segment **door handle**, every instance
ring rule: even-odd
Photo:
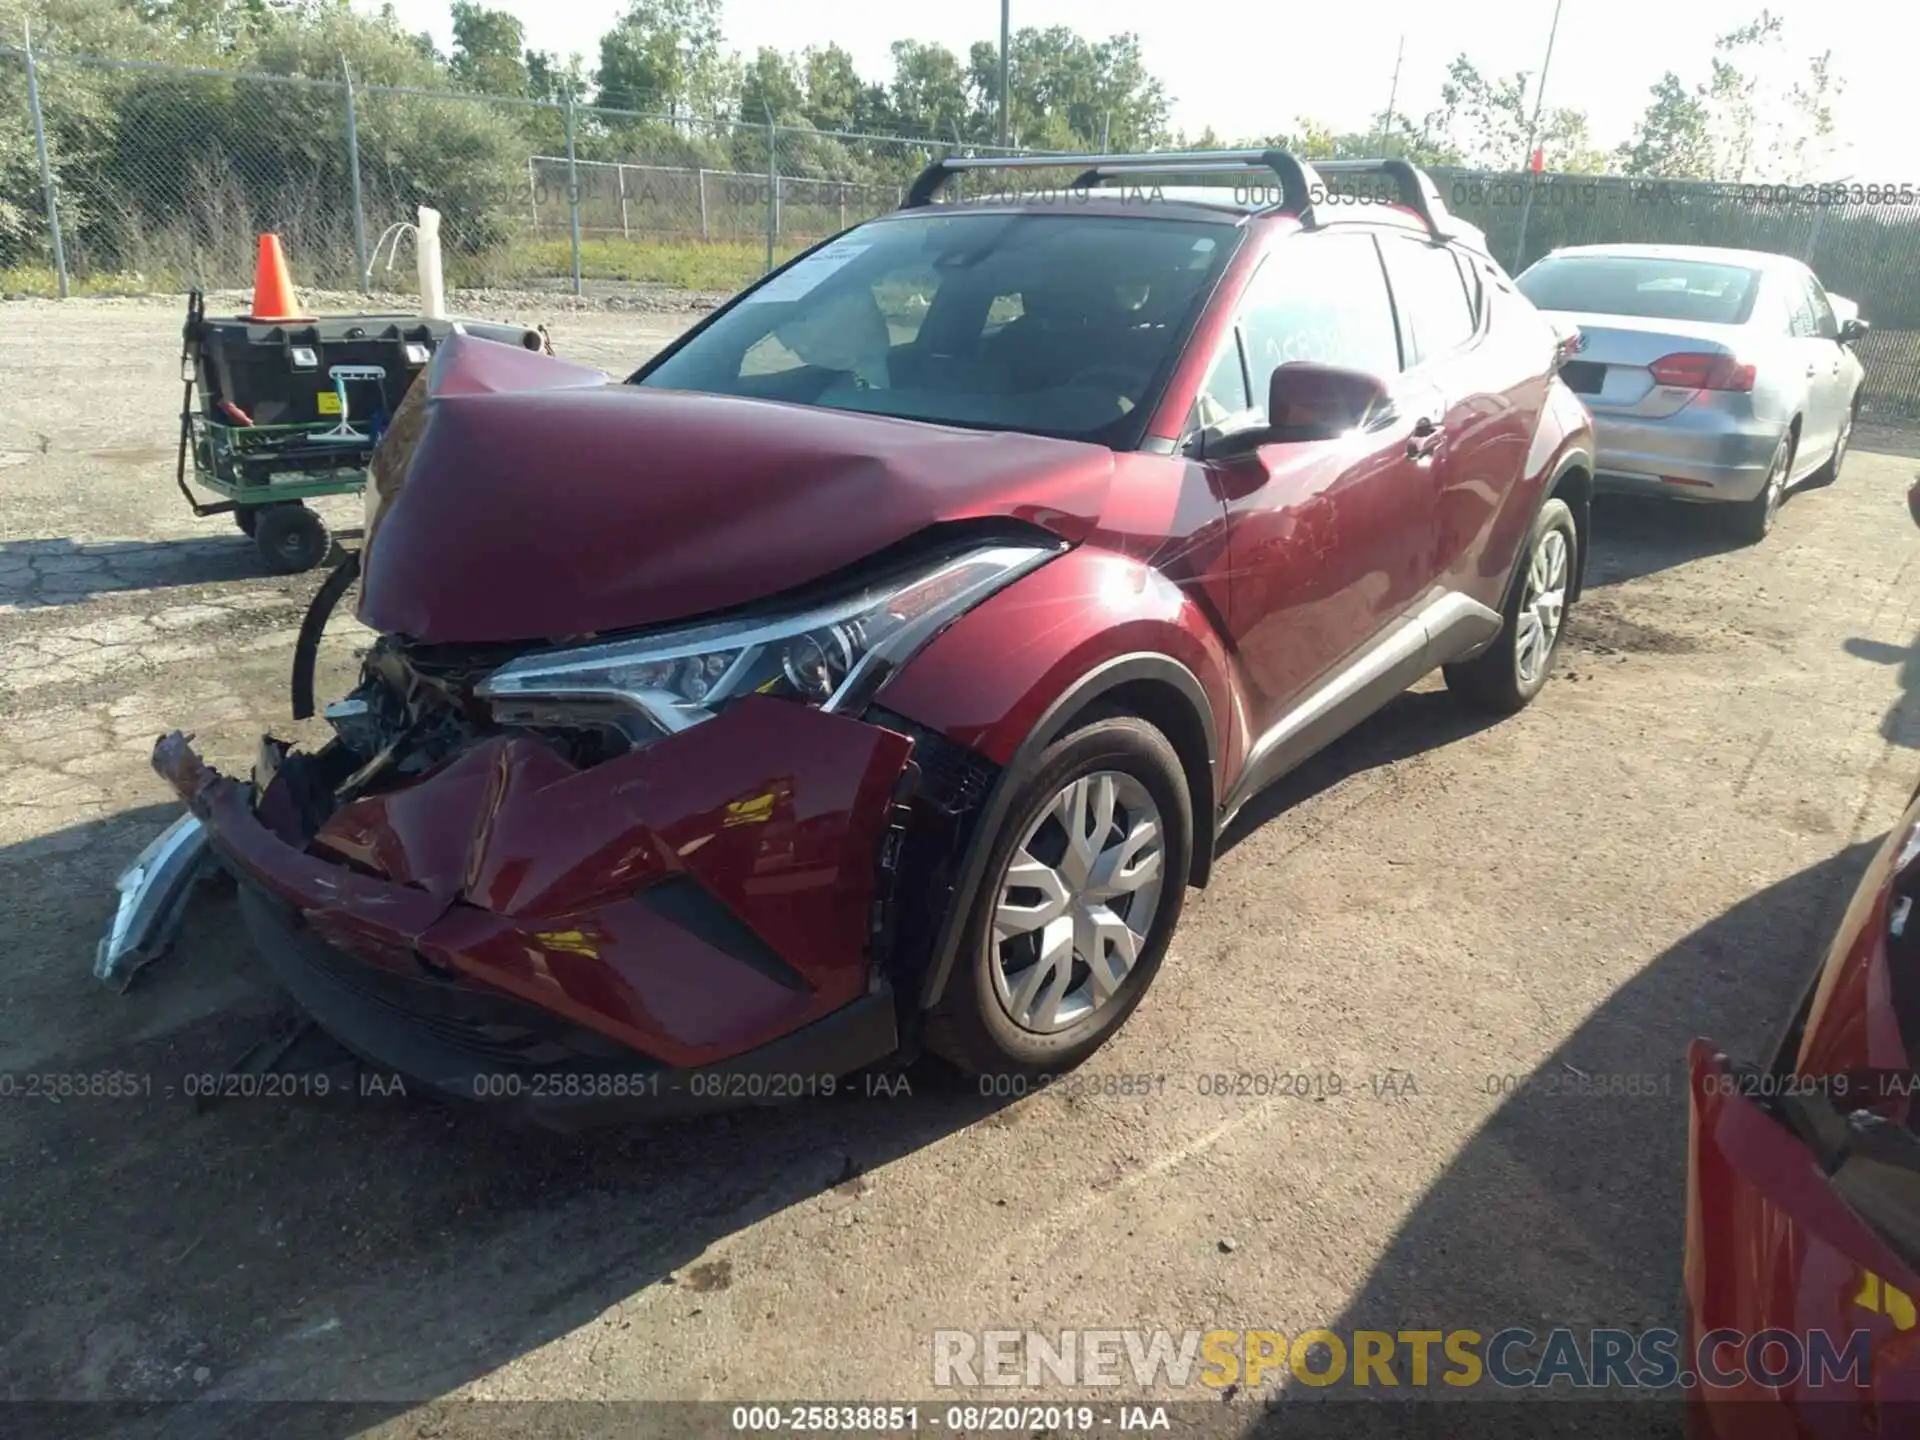
[[[1423,416],[1415,422],[1411,435],[1407,443],[1406,452],[1410,459],[1419,460],[1430,459],[1437,452],[1444,440],[1444,426],[1430,418]]]

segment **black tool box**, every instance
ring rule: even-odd
[[[515,324],[384,314],[271,321],[205,315],[203,295],[191,291],[182,347],[183,400],[176,484],[198,517],[230,512],[273,571],[292,574],[320,563],[332,545],[327,527],[306,501],[362,492],[368,464],[392,416],[441,343],[456,332],[534,350],[548,349],[544,331]],[[197,500],[187,482],[190,465],[195,482],[223,498],[210,504]]]
[[[189,338],[189,352],[197,351],[199,390],[208,419],[233,424],[232,405],[256,426],[321,422],[340,419],[334,367],[377,367],[385,373],[377,388],[367,380],[348,381],[348,406],[362,420],[382,420],[392,414],[437,347],[456,331],[538,351],[544,340],[537,330],[511,324],[374,314],[327,317],[310,321],[257,321],[239,317],[189,317],[199,334]]]

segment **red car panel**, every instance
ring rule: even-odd
[[[1694,1440],[1889,1440],[1911,1434],[1920,1395],[1920,1340],[1910,1297],[1920,1295],[1920,1276],[1898,1258],[1836,1193],[1800,1140],[1741,1093],[1726,1060],[1706,1041],[1695,1041],[1690,1053],[1691,1106],[1685,1285],[1688,1356],[1699,1355],[1703,1339],[1718,1330],[1738,1332],[1743,1339],[1774,1328],[1801,1337],[1821,1334],[1842,1351],[1857,1330],[1871,1334],[1866,1384],[1838,1383],[1830,1374],[1816,1387],[1808,1376],[1778,1390],[1750,1379],[1728,1386],[1694,1385],[1689,1391],[1689,1431]]]
[[[371,628],[434,643],[528,641],[628,629],[732,607],[824,577],[940,521],[1002,515],[1030,521],[1073,541],[1086,538],[1105,503],[1117,456],[1106,447],[1015,433],[989,433],[768,401],[580,381],[576,365],[457,335],[439,347],[426,382],[432,403],[405,465],[405,480],[381,511],[363,565],[359,619]],[[542,365],[553,367],[551,389],[539,385]]]
[[[419,783],[342,807],[303,854],[269,831],[251,814],[244,787],[207,769],[173,736],[158,758],[182,795],[219,833],[226,854],[343,947],[384,966],[415,949],[487,985],[545,1006],[671,1065],[695,1065],[768,1041],[849,1002],[866,989],[868,941],[879,843],[912,742],[893,732],[769,699],[750,697],[705,725],[583,773],[535,740],[496,738],[473,748]],[[632,897],[675,874],[693,879],[763,940],[803,983],[784,987],[637,904]]]

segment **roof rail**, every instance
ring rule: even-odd
[[[901,208],[929,206],[955,175],[976,170],[1083,167],[1070,188],[1088,188],[1103,180],[1146,175],[1241,174],[1273,176],[1279,183],[1280,198],[1274,208],[1297,215],[1305,226],[1316,227],[1330,222],[1315,212],[1316,204],[1334,197],[1323,177],[1353,178],[1380,177],[1392,183],[1392,201],[1412,211],[1435,239],[1451,238],[1451,219],[1432,180],[1407,160],[1395,158],[1307,162],[1280,148],[1139,153],[1112,155],[1073,154],[943,158],[931,162],[912,183]]]

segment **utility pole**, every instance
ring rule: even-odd
[[[1543,105],[1545,91],[1563,0],[1556,0],[1527,138],[1525,152],[1520,162],[1528,177],[1519,223],[1512,268],[1516,273],[1523,267],[1527,233],[1537,180],[1532,163]]]
[[[1404,57],[1404,33],[1401,34],[1399,42],[1390,90],[1389,100],[1382,123],[1380,151],[1383,157],[1386,155],[1397,102],[1397,90]]]
[[[1531,172],[1531,158],[1536,145],[1546,86],[1563,0],[1555,0],[1555,5],[1531,118],[1521,168]]]
[[[1001,0],[999,58],[999,145],[1004,150],[1010,148],[1010,86],[1009,82],[1010,16],[1010,0]]]

